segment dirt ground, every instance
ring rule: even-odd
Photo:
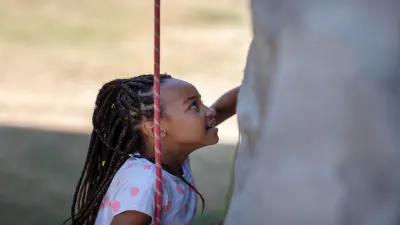
[[[133,76],[145,73],[152,73],[153,53],[153,1],[104,0],[100,2],[92,0],[1,0],[0,7],[0,183],[0,216],[2,224],[27,224],[38,225],[57,224],[67,216],[70,198],[87,149],[88,135],[91,129],[91,116],[95,97],[100,86],[110,79]],[[247,0],[223,0],[219,1],[203,0],[170,0],[162,1],[161,70],[192,83],[198,88],[206,104],[211,104],[220,95],[241,82],[250,35]],[[200,150],[193,155],[193,167],[199,188],[206,196],[206,211],[203,219],[210,220],[220,214],[223,209],[228,178],[237,137],[236,117],[220,127],[221,144]],[[206,224],[205,221],[198,220],[198,224]]]

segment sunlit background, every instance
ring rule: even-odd
[[[60,224],[68,217],[75,184],[80,174],[86,154],[91,128],[91,116],[97,92],[103,83],[114,78],[128,77],[153,72],[153,0],[0,0],[0,223],[6,225],[51,225]],[[161,71],[191,82],[198,88],[206,103],[211,104],[218,96],[241,82],[248,47],[251,35],[247,0],[162,0]],[[206,201],[206,210],[203,216],[198,215],[197,224],[206,224],[221,217],[225,206],[225,199],[237,136],[236,117],[220,127],[220,144],[194,152],[192,159],[193,168],[199,190],[204,194]]]

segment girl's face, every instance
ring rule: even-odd
[[[173,79],[168,79],[160,86],[161,94],[162,113],[161,128],[165,133],[165,137],[162,138],[163,144],[163,148],[168,146],[172,148],[190,149],[194,149],[217,143],[219,139],[218,134],[218,129],[214,127],[215,120],[214,119],[215,111],[202,103],[200,95],[195,87],[191,84],[181,80]]]

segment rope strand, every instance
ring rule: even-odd
[[[155,225],[161,225],[162,199],[162,168],[161,164],[162,160],[161,148],[160,129],[160,0],[155,0],[154,9],[154,82],[153,86],[154,92],[154,119],[155,127],[154,125],[155,137],[155,151],[156,173],[156,193],[155,200],[156,204],[155,213]]]

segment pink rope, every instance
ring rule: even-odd
[[[162,199],[162,169],[161,165],[162,159],[161,149],[160,128],[160,0],[155,0],[154,11],[154,85],[153,83],[154,91],[154,119],[155,127],[154,125],[155,137],[155,150],[156,172],[156,193],[155,200],[156,204],[155,213],[155,225],[161,225]]]

